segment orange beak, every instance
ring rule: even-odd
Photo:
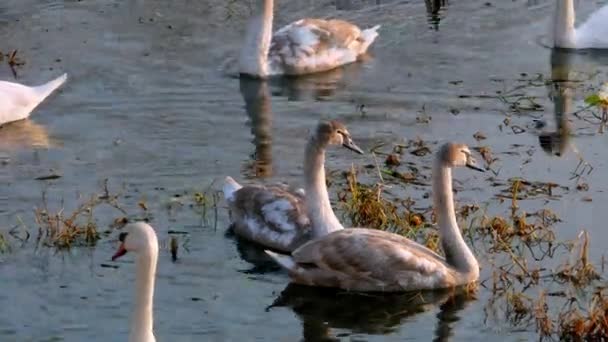
[[[124,242],[121,242],[121,243],[118,249],[112,257],[112,261],[114,261],[127,253],[127,251],[124,246]]]

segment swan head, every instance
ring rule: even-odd
[[[157,238],[153,228],[149,225],[143,222],[138,222],[129,224],[125,227],[123,232],[119,236],[120,245],[117,251],[112,257],[113,261],[124,255],[128,252],[141,253],[148,252],[146,253],[154,252],[158,253],[158,247]]]
[[[464,144],[446,143],[441,148],[438,155],[439,161],[445,165],[449,167],[467,167],[482,172],[486,171],[483,168],[479,167],[470,150],[468,146]]]
[[[315,136],[316,140],[322,144],[333,145],[341,145],[346,148],[351,150],[359,154],[364,154],[363,150],[356,145],[346,127],[341,123],[337,121],[334,120],[330,121],[322,121],[318,124],[317,129]]]

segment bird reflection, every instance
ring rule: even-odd
[[[250,120],[251,130],[254,137],[255,152],[252,157],[253,161],[245,167],[244,174],[252,178],[265,178],[273,176],[272,143],[272,116],[270,87],[272,87],[272,95],[286,97],[290,100],[323,100],[335,95],[336,91],[343,88],[345,84],[353,83],[358,77],[363,63],[352,63],[352,64],[326,72],[296,77],[281,77],[267,81],[244,77],[240,77],[240,91],[245,103],[246,112]],[[368,59],[370,56],[362,56],[361,59]]]
[[[554,104],[555,130],[542,132],[539,136],[539,142],[541,147],[546,153],[557,156],[563,156],[568,149],[577,152],[575,147],[572,142],[572,129],[571,124],[568,118],[568,114],[572,112],[572,104],[577,82],[580,82],[580,75],[585,74],[592,75],[596,73],[598,68],[603,65],[608,65],[608,52],[600,50],[587,50],[575,51],[556,48],[552,49],[550,63],[551,61],[552,82],[550,85],[549,96],[553,100]]]
[[[435,341],[447,341],[452,335],[452,324],[460,319],[458,314],[466,305],[470,298],[462,288],[448,290],[416,292],[393,294],[367,293],[353,293],[332,289],[311,287],[289,284],[269,308],[280,307],[289,307],[298,315],[302,322],[304,341],[338,341],[339,339],[332,335],[331,329],[347,330],[354,334],[389,334],[397,331],[407,318],[434,308],[440,304],[440,310],[437,316],[437,326],[435,330]]]
[[[448,5],[448,0],[425,0],[425,2],[427,13],[427,20],[434,30],[439,30],[439,25],[441,18],[440,11]]]
[[[226,231],[225,236],[235,240],[237,251],[241,259],[253,265],[251,267],[244,270],[239,271],[246,274],[257,275],[281,271],[280,266],[264,252],[264,247],[254,242],[250,241],[235,234],[232,226]]]
[[[251,130],[254,137],[253,142],[255,148],[252,165],[248,170],[253,171],[253,177],[258,178],[263,178],[272,176],[273,172],[272,167],[272,115],[270,101],[270,96],[267,82],[254,79],[244,78],[240,78],[240,91],[243,97],[247,114],[250,120]]]
[[[51,140],[45,127],[30,120],[26,119],[20,121],[14,122],[0,126],[0,150],[10,150],[32,148],[49,148],[58,144],[52,140]]]
[[[359,57],[359,61],[325,72],[295,77],[284,76],[273,80],[272,84],[273,88],[273,95],[287,97],[289,101],[310,100],[317,100],[322,101],[335,95],[336,91],[344,88],[346,84],[354,83],[359,76],[363,66],[367,62],[372,58],[366,54]]]
[[[539,142],[541,147],[546,153],[557,156],[564,155],[570,140],[571,129],[568,121],[567,114],[572,110],[573,85],[570,79],[571,63],[571,55],[567,52],[560,49],[553,49],[551,55],[551,73],[553,82],[550,85],[550,96],[553,100],[554,104],[554,114],[556,127],[555,131],[543,132],[539,135]]]

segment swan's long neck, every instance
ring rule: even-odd
[[[154,341],[153,328],[153,300],[156,268],[158,256],[158,246],[151,245],[149,249],[138,254],[136,264],[136,290],[135,309],[132,317],[129,341]],[[158,244],[154,240],[153,244]]]
[[[557,4],[554,22],[554,27],[553,31],[554,37],[554,46],[564,48],[576,48],[576,34],[574,25],[575,23],[575,13],[573,0],[557,0]]]
[[[433,174],[433,197],[435,209],[438,215],[438,223],[441,236],[441,240],[447,263],[462,273],[478,275],[479,271],[478,264],[476,259],[466,244],[462,236],[458,226],[454,209],[451,168],[443,163],[439,157],[435,162]]]
[[[244,44],[241,53],[239,61],[239,72],[250,76],[259,77],[267,77],[269,73],[268,60],[268,56],[272,35],[273,9],[273,0],[258,0],[258,12],[249,21]]]
[[[306,202],[307,211],[312,225],[313,237],[319,237],[343,228],[332,209],[327,189],[324,165],[325,159],[325,148],[327,144],[318,141],[316,137],[311,136],[305,150],[304,171],[305,180]]]

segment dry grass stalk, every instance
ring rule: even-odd
[[[42,202],[43,204],[41,208],[35,208],[35,220],[39,227],[38,231],[37,244],[49,247],[55,247],[59,249],[68,249],[75,246],[93,246],[100,238],[94,216],[94,209],[101,204],[106,204],[118,210],[125,215],[127,214],[120,206],[117,199],[119,195],[112,195],[109,193],[106,180],[104,186],[104,191],[101,195],[97,194],[93,195],[86,201],[82,203],[70,214],[66,215],[64,208],[54,213],[48,209],[48,204],[45,191],[42,195]]]

